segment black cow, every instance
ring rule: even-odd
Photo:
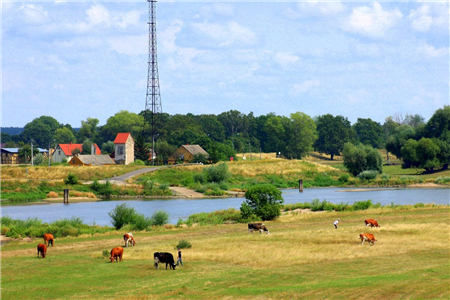
[[[269,234],[269,231],[266,226],[262,223],[248,223],[248,229],[249,233],[253,233],[253,231],[260,231],[260,233],[264,232],[268,232],[266,233]]]
[[[167,265],[170,265],[170,269],[176,270],[175,269],[176,265],[174,261],[173,255],[171,253],[161,252],[155,252],[154,254],[154,258],[155,264],[154,262],[155,267],[159,270],[159,263],[166,263],[166,271],[167,269]]]

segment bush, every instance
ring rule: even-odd
[[[146,217],[142,214],[136,214],[133,219],[132,223],[130,226],[131,230],[136,230],[141,231],[139,230],[144,230],[149,227],[152,226],[152,221],[150,218]]]
[[[246,191],[245,196],[246,199],[241,206],[241,215],[243,219],[248,219],[252,214],[262,219],[263,221],[268,220],[273,220],[281,214],[280,210],[283,202],[281,191],[271,185],[256,185],[251,187]]]
[[[169,221],[169,216],[168,212],[161,210],[157,210],[159,211],[154,212],[150,219],[151,224],[155,226],[162,226],[168,223]]]
[[[203,169],[203,172],[204,170],[206,176],[207,182],[212,182],[221,183],[219,182],[225,181],[231,177],[231,174],[228,167],[228,164],[224,163],[222,163],[215,166],[211,166],[207,168]]]
[[[381,155],[378,150],[373,148],[370,146],[361,144],[356,146],[350,143],[345,143],[344,148],[342,153],[344,162],[344,165],[348,171],[355,176],[355,175],[367,170],[375,170],[379,173],[383,172],[382,171],[382,159]]]
[[[110,251],[106,250],[103,250],[102,254],[102,258],[103,257],[109,258],[110,256]]]
[[[364,201],[359,201],[355,202],[352,206],[352,210],[356,211],[357,210],[366,210],[372,206],[372,200],[368,200]]]
[[[109,181],[105,181],[107,182],[104,184],[99,183],[97,180],[93,180],[95,181],[90,185],[90,189],[97,193],[98,194],[108,197],[112,195],[113,191],[113,189]]]
[[[175,248],[178,249],[191,248],[192,246],[192,244],[186,240],[185,241],[184,239],[179,241]]]
[[[338,179],[339,182],[341,183],[345,183],[349,181],[349,174],[341,174]]]
[[[145,165],[145,162],[139,159],[137,159],[132,163],[130,163],[130,165],[143,166]]]
[[[363,180],[368,180],[375,179],[377,177],[378,173],[378,171],[374,170],[367,170],[358,174],[357,176],[360,180],[365,181]]]
[[[64,179],[64,183],[67,184],[74,185],[78,183],[78,178],[75,174],[69,173],[67,177],[67,178]]]
[[[118,205],[110,212],[108,214],[112,219],[112,223],[115,228],[118,229],[122,228],[124,225],[128,224],[132,224],[136,217],[137,213],[134,208],[128,207],[126,203],[125,203]]]

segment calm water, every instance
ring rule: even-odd
[[[184,199],[107,201],[83,203],[74,203],[66,205],[61,203],[55,204],[45,204],[1,207],[1,216],[7,215],[15,219],[39,218],[45,222],[51,222],[65,218],[80,217],[86,224],[112,225],[108,213],[118,205],[124,203],[146,216],[151,216],[156,210],[163,210],[168,212],[170,216],[170,223],[176,224],[179,218],[184,219],[192,214],[202,212],[210,212],[223,209],[232,208],[238,209],[245,198],[227,198],[223,199]],[[315,199],[324,200],[334,203],[352,203],[359,201],[371,199],[373,203],[380,203],[385,206],[392,203],[401,205],[406,204],[424,203],[449,204],[450,200],[450,189],[391,188],[380,189],[364,188],[310,188],[301,193],[296,189],[290,189],[282,190],[285,203],[310,202]]]

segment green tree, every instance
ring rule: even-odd
[[[290,121],[287,117],[275,116],[271,116],[267,121],[264,126],[265,131],[267,136],[267,140],[266,151],[271,152],[285,152],[286,148],[287,135],[286,130]]]
[[[313,145],[317,137],[316,125],[311,117],[301,112],[297,112],[290,115],[290,122],[288,134],[288,142],[286,147],[287,155],[292,158],[299,159],[309,154],[309,152],[313,151]]]
[[[403,158],[403,162],[402,167],[404,168],[417,167],[420,165],[420,161],[417,155],[417,149],[418,143],[415,139],[410,139],[405,142],[401,149],[401,153]]]
[[[91,148],[93,144],[93,141],[89,139],[85,139],[87,140],[84,140],[82,147],[82,153],[83,155],[87,155],[92,154]]]
[[[394,132],[389,138],[387,142],[385,147],[388,152],[392,153],[398,157],[398,158],[402,158],[401,148],[405,143],[408,140],[414,137],[415,135],[415,131],[411,126],[407,125],[401,125],[397,127],[396,128]]]
[[[151,154],[152,148],[151,150],[151,145],[145,141],[145,139],[142,135],[138,135],[135,140],[134,150],[135,156],[135,158],[143,161],[148,163],[149,159],[151,159]]]
[[[356,123],[353,125],[353,129],[354,129],[356,133],[356,137],[357,141],[363,144],[369,145],[375,148],[382,148],[383,144],[383,130],[382,125],[374,121],[369,118],[368,119],[358,118]]]
[[[440,150],[439,146],[434,143],[432,139],[427,138],[423,138],[419,140],[417,147],[417,155],[420,161],[420,167],[424,168],[428,172],[433,172],[435,168],[440,167],[440,162],[438,156]]]
[[[318,137],[314,145],[315,149],[321,153],[326,153],[324,154],[330,155],[332,161],[335,155],[340,155],[346,142],[354,143],[355,139],[355,133],[348,119],[338,115],[335,117],[329,114],[317,117],[316,121],[317,127]]]
[[[171,155],[175,153],[177,147],[170,145],[167,141],[160,139],[156,142],[155,149],[157,154],[156,157],[158,164],[166,164],[168,163],[168,159]]]
[[[240,209],[241,211],[241,215],[243,219],[248,219],[252,217],[252,215],[262,219],[263,221],[268,220],[272,220],[281,215],[281,207],[284,200],[283,200],[281,191],[271,185],[253,185],[246,191],[245,196],[246,200],[242,204]]]
[[[438,138],[444,135],[450,131],[450,105],[445,105],[443,109],[438,109],[433,115],[427,123],[425,128],[427,136],[425,137],[434,138]]]
[[[115,150],[115,145],[113,141],[107,141],[101,145],[101,149],[102,153],[107,154],[112,154]]]
[[[61,127],[63,128],[59,128],[55,131],[53,139],[59,144],[60,143],[64,144],[69,143],[75,143],[76,141],[76,139],[73,133],[70,129],[66,127]]]
[[[18,153],[19,159],[20,157],[22,161],[30,162],[31,160],[31,145],[29,144],[25,144],[20,148],[19,148]],[[40,153],[37,147],[35,146],[33,146],[33,156],[34,156]]]
[[[85,120],[87,121],[81,121],[81,127],[78,132],[78,140],[80,141],[84,141],[88,139],[92,141],[97,141],[98,137],[98,128],[99,120],[95,118],[90,118],[90,117]]]
[[[102,141],[114,140],[117,134],[117,133],[130,132],[132,136],[137,136],[142,133],[143,125],[144,121],[143,116],[123,110],[114,115],[108,119],[106,124],[100,129]]]
[[[346,143],[343,150],[342,155],[343,155],[344,165],[349,172],[355,176],[364,171],[376,171],[380,174],[382,171],[382,158],[380,153],[375,149],[368,145],[358,144],[360,145],[355,145],[351,143]]]
[[[49,141],[51,141],[54,133],[60,126],[57,120],[52,117],[46,116],[42,116],[26,124],[22,133],[21,132],[21,137],[22,141],[27,142],[33,140],[35,145],[43,148],[48,146]]]

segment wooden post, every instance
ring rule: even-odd
[[[69,204],[69,189],[64,189],[64,194],[63,203],[68,204]]]
[[[303,192],[303,181],[301,178],[299,181],[299,192]]]

